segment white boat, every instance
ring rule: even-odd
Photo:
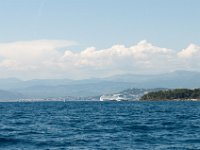
[[[120,98],[120,94],[114,94],[112,95],[103,95],[100,97],[100,101],[119,101],[124,100],[121,96]]]

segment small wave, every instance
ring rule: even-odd
[[[23,141],[20,140],[15,138],[7,138],[3,137],[2,139],[0,136],[0,145],[12,144],[16,144]]]

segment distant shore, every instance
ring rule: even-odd
[[[200,89],[171,89],[167,90],[163,90],[152,92],[150,92],[144,95],[140,98],[141,102],[143,100],[169,100],[167,101],[171,100],[172,102],[172,100],[177,101],[200,101]]]

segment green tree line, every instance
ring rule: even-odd
[[[172,90],[163,90],[154,92],[150,92],[146,94],[141,97],[141,100],[172,100],[179,99],[183,100],[190,99],[200,99],[200,89],[174,89]]]

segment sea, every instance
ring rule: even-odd
[[[0,103],[0,150],[180,150],[191,150],[200,149],[200,102],[188,101],[153,101],[121,102],[77,101],[71,101],[67,102],[4,102]]]

